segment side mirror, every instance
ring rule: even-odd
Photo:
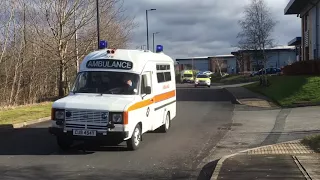
[[[149,86],[147,86],[145,90],[146,94],[151,94],[151,87]]]

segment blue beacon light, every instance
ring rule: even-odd
[[[156,52],[158,53],[163,51],[163,46],[161,45],[157,45],[156,48]]]
[[[107,47],[107,41],[103,40],[102,39],[99,43],[99,49],[106,49]]]

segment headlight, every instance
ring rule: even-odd
[[[60,120],[64,120],[65,118],[65,114],[64,110],[56,110],[55,113],[55,119]]]
[[[123,114],[118,113],[117,114],[113,114],[112,117],[112,122],[117,123],[122,123],[123,118],[122,115]]]

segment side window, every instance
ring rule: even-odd
[[[165,72],[164,74],[166,82],[167,81],[171,81],[171,73],[170,72]]]
[[[164,73],[163,72],[159,72],[157,73],[157,77],[158,83],[166,82],[165,81]]]
[[[167,82],[172,80],[171,78],[170,65],[168,64],[157,64],[156,67],[157,73],[157,77],[158,83]]]
[[[147,92],[145,91],[147,84],[147,76],[146,75],[142,75],[141,84],[141,94],[145,94]]]
[[[141,94],[146,94],[146,87],[149,86],[151,87],[152,86],[151,77],[151,72],[144,72],[147,74],[143,74],[141,80]]]

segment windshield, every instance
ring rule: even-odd
[[[197,78],[208,78],[208,76],[204,75],[198,75]]]
[[[113,94],[130,95],[134,95],[138,93],[137,90],[137,85],[139,80],[139,76],[138,74],[118,72],[110,72],[102,71],[104,72],[95,71],[91,71],[89,72],[80,72],[78,75],[74,84],[73,91],[75,93],[90,93]]]
[[[184,77],[192,77],[192,74],[184,74]]]

